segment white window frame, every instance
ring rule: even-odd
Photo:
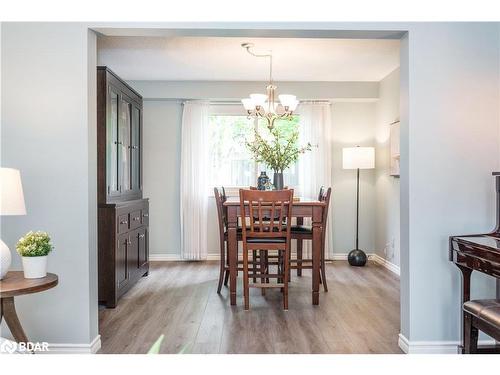
[[[227,104],[229,103],[210,103],[209,114],[212,116],[245,116],[246,114],[244,109],[241,103]],[[243,188],[249,188],[246,186],[224,186],[225,190],[227,196],[239,196],[239,190]],[[258,163],[254,163],[254,168],[255,178],[257,179],[260,174],[260,170]],[[254,118],[254,129],[258,131],[258,118]],[[211,196],[213,196],[213,188],[211,188],[210,191]],[[300,116],[300,112],[298,111],[293,114]]]
[[[212,116],[247,116],[243,107],[240,103],[230,104],[225,104],[211,103],[210,105],[209,114]],[[227,196],[239,196],[239,190],[243,188],[248,188],[248,186],[224,186]],[[258,176],[258,163],[254,163],[254,172],[257,179]],[[254,129],[257,130],[258,124],[258,119],[254,119]],[[213,192],[211,189],[211,194],[213,197]]]

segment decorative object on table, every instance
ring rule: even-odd
[[[25,215],[26,211],[22,186],[20,174],[19,170],[1,167],[0,170],[0,215],[4,216],[11,215]],[[0,239],[0,281],[6,275],[11,263],[11,254],[7,245]]]
[[[14,297],[28,294],[37,293],[55,287],[58,283],[58,276],[49,272],[45,277],[36,279],[27,279],[23,277],[23,271],[11,271],[6,274],[4,279],[0,280],[0,298],[2,310],[2,316],[10,330],[14,339],[18,342],[28,343],[29,341],[19,321],[15,308]]]
[[[269,178],[265,185],[265,189],[263,190],[269,191],[274,190],[274,186],[271,182]]]
[[[299,103],[295,95],[278,95],[280,103],[275,103],[275,92],[277,88],[273,82],[272,70],[273,58],[271,51],[263,54],[259,54],[252,51],[254,45],[251,43],[243,43],[241,46],[246,49],[248,53],[255,57],[264,58],[269,58],[269,83],[266,89],[268,94],[251,94],[250,97],[242,100],[243,105],[249,117],[266,119],[268,126],[272,127],[276,119],[290,119],[294,111]]]
[[[260,190],[266,190],[266,185],[268,185],[269,179],[265,171],[261,171],[261,173],[258,179],[257,189]]]
[[[357,181],[356,204],[356,242],[355,249],[351,250],[348,255],[348,261],[351,266],[365,266],[367,259],[366,253],[363,250],[359,249],[359,183],[360,169],[373,169],[375,166],[375,149],[372,147],[356,147],[343,148],[343,169],[357,169]]]
[[[39,231],[35,232],[29,231],[24,237],[20,238],[16,246],[17,251],[22,258],[24,273],[25,278],[32,279],[45,277],[47,273],[47,257],[53,248],[50,237],[46,232]]]
[[[399,119],[390,124],[390,175],[394,177],[400,177],[400,121]]]
[[[312,149],[312,145],[308,142],[306,146],[299,147],[298,142],[299,133],[297,129],[282,129],[280,126],[268,125],[265,131],[267,134],[261,135],[256,129],[254,133],[254,140],[245,142],[253,158],[258,163],[263,163],[274,171],[273,183],[275,190],[282,190],[284,186],[283,179],[283,171],[295,163],[298,159],[300,155]]]

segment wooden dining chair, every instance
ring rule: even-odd
[[[288,268],[290,264],[286,261],[282,262],[283,266],[279,267],[276,274],[270,273],[269,266],[265,264],[265,253],[272,251],[277,251],[282,254],[282,259],[289,259],[291,235],[291,217],[293,198],[293,190],[268,191],[248,190],[240,189],[240,210],[243,221],[249,220],[249,226],[242,226],[243,258],[243,272],[244,302],[245,310],[249,310],[249,287],[259,288],[263,291],[267,288],[281,288],[283,295],[283,309],[288,310]],[[249,273],[249,251],[259,250],[260,256],[260,273]],[[249,279],[258,277],[261,282],[254,282],[250,285]],[[277,283],[269,283],[270,278],[277,279]]]
[[[229,278],[229,257],[227,251],[228,232],[227,217],[227,209],[224,205],[224,203],[227,199],[226,193],[224,187],[220,187],[220,191],[216,186],[214,189],[214,194],[218,217],[218,218],[220,253],[220,259],[219,276],[217,292],[220,294],[223,284],[227,286]],[[253,254],[251,265],[254,273],[257,273],[257,264],[260,264],[260,260],[256,250]],[[241,227],[237,227],[237,241],[242,241],[242,236]],[[243,260],[238,260],[238,271],[243,271]]]
[[[298,224],[291,227],[291,237],[297,241],[297,255],[296,259],[290,260],[291,264],[290,269],[297,269],[297,276],[302,276],[302,269],[312,269],[312,259],[303,259],[302,255],[303,245],[303,240],[312,240],[312,227],[303,225],[302,218],[298,219]],[[325,260],[325,243],[327,223],[331,191],[331,187],[326,190],[321,186],[318,196],[318,201],[325,201],[325,209],[323,210],[322,221],[322,228],[323,226],[322,236],[320,268],[321,272],[320,277],[325,292],[328,292],[328,288],[326,279]]]

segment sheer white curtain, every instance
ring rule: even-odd
[[[181,231],[181,258],[188,260],[203,260],[207,258],[208,248],[207,239],[208,173],[208,165],[209,103],[193,101],[184,103],[182,123],[180,186],[180,209]]]
[[[299,158],[299,192],[300,196],[308,198],[317,199],[320,187],[324,186],[325,188],[332,187],[332,197],[334,193],[332,185],[332,148],[333,144],[332,137],[332,107],[330,103],[318,102],[306,102],[300,104],[300,145],[310,142],[313,146],[312,151],[306,153]],[[327,227],[327,232],[325,238],[325,253],[328,258],[333,252],[331,246],[333,242],[332,198],[331,197]],[[304,241],[303,249],[304,255],[309,257],[311,253],[311,245],[310,241]],[[310,226],[310,219],[304,222]]]

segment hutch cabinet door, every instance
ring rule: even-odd
[[[148,231],[147,227],[143,227],[138,230],[139,234],[138,238],[139,240],[138,265],[139,268],[143,266],[148,260]]]
[[[121,194],[125,195],[131,191],[131,141],[131,113],[132,105],[130,100],[126,96],[122,94],[120,104],[119,138],[119,140],[118,167],[120,190]]]
[[[116,264],[115,268],[116,272],[116,281],[118,289],[125,285],[129,281],[130,271],[128,265],[128,250],[130,247],[130,242],[128,234],[125,234],[118,236],[118,240],[116,258],[115,257]]]
[[[121,145],[118,136],[118,126],[120,113],[119,112],[119,91],[111,85],[108,85],[108,97],[106,129],[106,171],[107,195],[110,197],[115,196],[120,194],[118,167],[118,152]]]
[[[132,107],[131,139],[131,179],[132,183],[131,190],[135,193],[139,193],[142,188],[141,179],[141,140],[142,136],[141,131],[141,109],[134,104]]]
[[[135,231],[131,231],[129,235],[130,239],[130,247],[128,250],[128,264],[130,272],[134,273],[137,270],[139,261],[138,259],[139,253],[139,234],[138,230],[133,230]]]

